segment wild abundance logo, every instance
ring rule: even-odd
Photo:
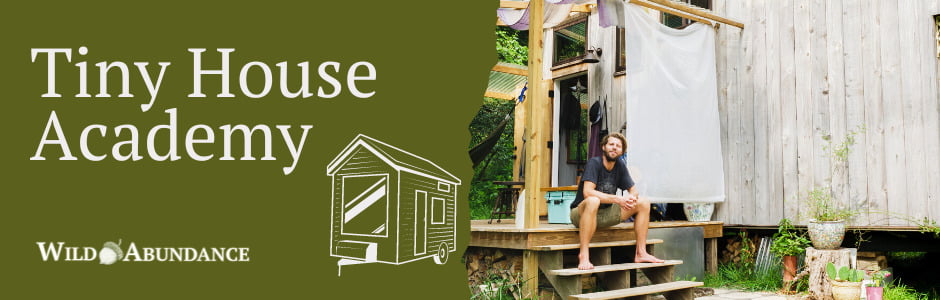
[[[139,247],[132,241],[125,250],[121,248],[122,240],[118,242],[106,241],[100,249],[89,246],[67,246],[65,242],[36,242],[43,261],[89,262],[97,260],[100,264],[111,265],[118,261],[127,262],[250,262],[249,247],[203,247],[199,248],[189,247]]]

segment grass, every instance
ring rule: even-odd
[[[746,290],[747,291],[777,291],[781,289],[782,285],[782,263],[775,264],[763,271],[759,272],[755,271],[752,264],[746,263],[737,265],[730,263],[719,265],[718,270],[716,274],[706,274],[704,281],[706,287],[728,287]]]
[[[918,292],[912,288],[901,283],[898,283],[884,289],[883,296],[883,300],[918,300],[937,299],[938,295],[929,295],[926,293]]]

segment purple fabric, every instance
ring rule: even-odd
[[[590,129],[590,133],[588,139],[588,157],[594,157],[601,156],[603,153],[600,146],[600,140],[601,138],[600,133],[603,122],[596,122],[591,125]]]
[[[497,9],[498,18],[511,28],[518,30],[529,30],[529,9],[527,8],[521,11],[513,9]],[[560,5],[563,4],[571,4],[580,0],[543,0],[548,4]],[[546,13],[545,17],[549,17]]]

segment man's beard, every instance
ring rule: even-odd
[[[604,155],[607,161],[612,162],[619,158],[620,155],[617,155],[613,157],[609,156],[611,155],[611,152],[604,151]]]

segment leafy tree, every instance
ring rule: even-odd
[[[471,219],[489,219],[493,204],[499,187],[491,182],[495,181],[507,181],[512,180],[513,176],[512,172],[514,160],[514,133],[513,122],[511,119],[504,129],[499,140],[488,157],[475,167],[470,192]],[[472,136],[468,148],[475,146],[488,136],[507,115],[513,117],[512,113],[516,101],[484,97],[482,106],[468,128]],[[525,36],[525,32],[516,30],[506,27],[497,27],[495,31],[496,39],[496,49],[500,61],[525,65],[528,57],[528,49],[520,39]]]

